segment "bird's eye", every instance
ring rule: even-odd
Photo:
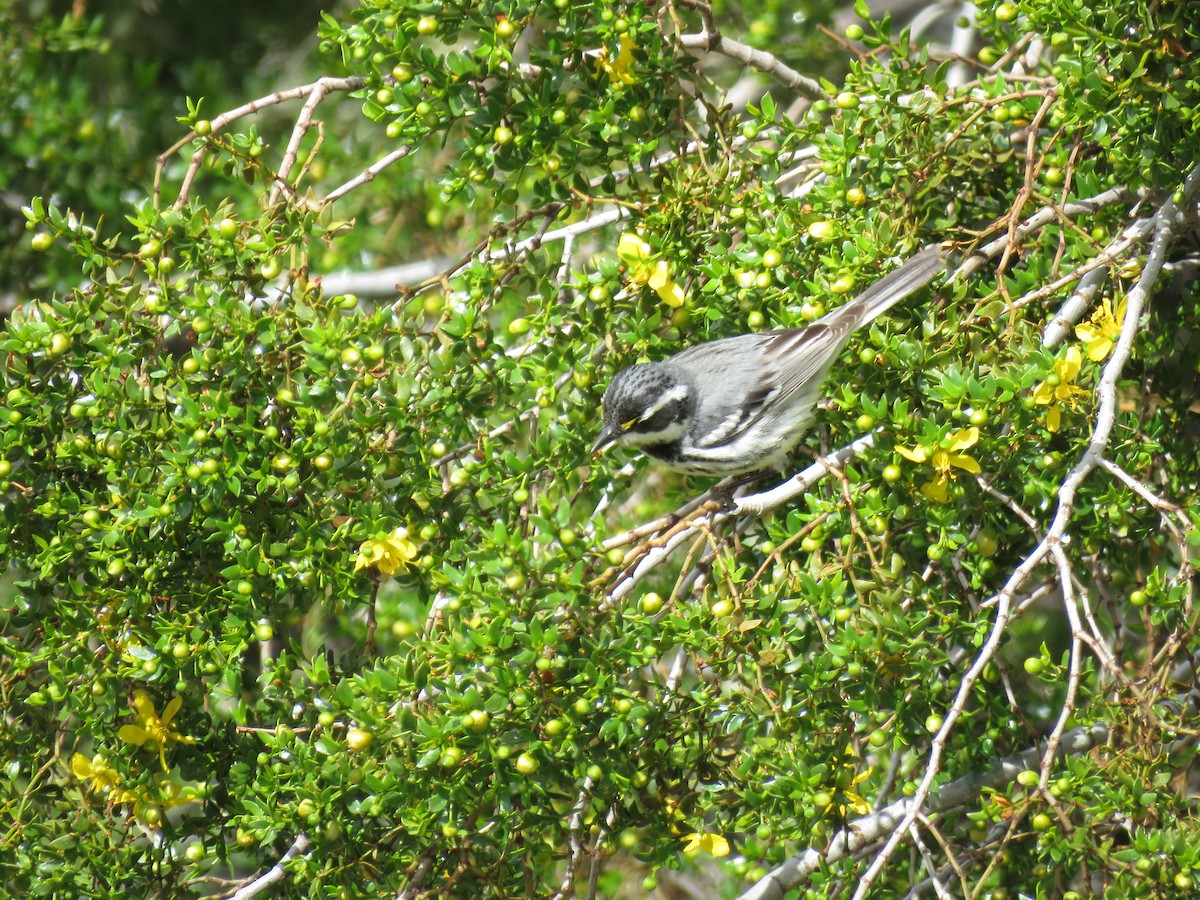
[[[621,424],[621,431],[628,431],[641,420],[637,418],[633,418]]]

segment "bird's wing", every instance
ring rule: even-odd
[[[783,412],[815,401],[822,381],[833,361],[854,331],[931,281],[944,266],[944,255],[939,247],[929,247],[868,287],[845,305],[806,327],[737,336],[699,345],[674,356],[671,361],[682,363],[692,376],[702,405],[695,412],[694,435],[705,437],[695,443],[700,447],[714,447],[735,442],[771,411]]]
[[[733,442],[754,426],[768,410],[787,408],[796,393],[808,385],[811,392],[817,389],[832,356],[839,349],[842,338],[823,325],[815,324],[802,329],[790,329],[739,336],[703,344],[677,355],[670,361],[682,363],[691,374],[700,403],[695,412],[694,433],[697,447],[714,447]]]

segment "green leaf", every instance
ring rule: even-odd
[[[774,121],[776,114],[776,107],[772,95],[768,92],[763,95],[761,102],[762,117],[769,121]]]

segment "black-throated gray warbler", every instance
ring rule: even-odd
[[[711,341],[690,348],[666,360],[636,365],[616,374],[603,396],[603,426],[592,452],[616,444],[636,447],[673,470],[699,475],[726,476],[779,467],[811,423],[823,380],[852,333],[931,281],[945,266],[941,248],[930,246],[845,304],[803,328],[754,333]]]

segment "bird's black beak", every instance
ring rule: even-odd
[[[591,456],[595,457],[599,455],[610,446],[615,443],[617,436],[616,430],[605,426],[602,430],[592,447]]]

